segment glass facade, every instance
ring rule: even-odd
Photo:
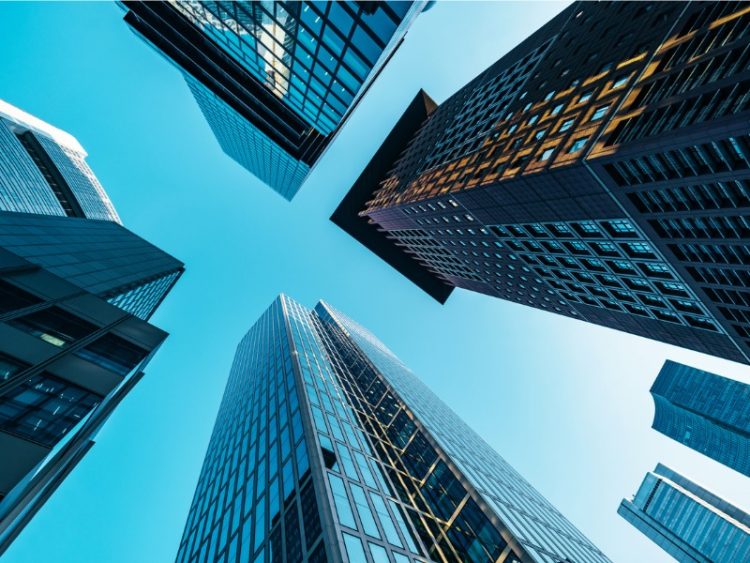
[[[198,1],[170,2],[161,6],[149,6],[141,2],[121,2],[129,12],[125,20],[156,48],[168,56],[185,74],[189,86],[223,150],[237,162],[288,200],[293,198],[308,173],[399,44],[412,21],[427,4],[421,1],[355,2],[292,2],[266,0],[250,2]]]
[[[419,381],[383,344],[361,327],[321,301],[312,311],[281,295],[261,317],[239,345],[178,552],[177,562],[347,561],[353,563],[451,561],[488,562],[562,561],[603,562],[609,560]]]
[[[221,147],[225,153],[263,182],[270,186],[287,200],[291,200],[302,185],[310,169],[310,165],[292,156],[258,128],[254,126],[223,100],[190,76],[186,74],[185,79],[196,101]]]
[[[145,320],[149,318],[184,270],[180,262],[122,227],[118,216],[106,192],[85,161],[86,153],[73,137],[7,103],[0,100],[0,246],[97,295],[107,298],[109,302]]]
[[[74,197],[80,206],[86,218],[107,221],[121,222],[113,206],[102,185],[84,159],[85,155],[74,151],[70,148],[63,146],[44,136],[39,136],[38,140],[69,187]]]
[[[313,127],[325,135],[330,134],[339,124],[372,70],[385,51],[401,22],[411,7],[412,2],[381,2],[370,10],[354,2],[289,2],[268,0],[255,2],[197,1],[173,2],[174,6],[187,16],[277,97],[301,115]]]
[[[75,284],[84,290],[105,298],[125,311],[147,320],[174,285],[184,269],[182,263],[153,245],[112,221],[96,221],[80,218],[0,212],[0,247],[5,249]]]
[[[85,161],[86,152],[72,136],[0,100],[0,300],[0,535],[0,556],[93,444],[96,434],[118,403],[144,375],[142,369],[167,335],[146,322],[183,272],[183,264],[123,227],[105,191]]]
[[[618,513],[678,561],[728,563],[750,560],[750,515],[735,507],[666,467],[659,465],[653,472],[648,473],[632,500],[622,502]]]
[[[746,126],[750,105],[744,75],[750,56],[749,15],[743,2],[648,4],[575,2],[439,106],[416,127],[387,140],[396,156],[386,162],[371,160],[369,185],[356,184],[358,209],[343,206],[347,212],[370,222],[372,230],[388,233],[389,259],[409,278],[416,268],[446,288],[460,287],[744,363],[750,363],[750,298],[747,293],[748,229],[750,154]]]
[[[103,299],[11,253],[0,245],[0,262],[11,267],[4,270],[0,285],[0,455],[4,469],[0,474],[0,555],[59,484],[92,445],[96,433],[119,401],[143,375],[143,368],[166,334],[123,310],[109,304]],[[65,217],[35,216],[40,218],[67,221],[76,219]],[[121,230],[120,225],[110,222],[93,222],[110,225]],[[37,231],[37,242],[44,245],[43,236]]]
[[[750,385],[745,384],[667,360],[650,390],[655,404],[654,429],[695,450],[750,477]]]
[[[85,161],[86,153],[75,139],[0,99],[0,210],[7,211],[83,217],[120,223],[120,219],[105,191]]]

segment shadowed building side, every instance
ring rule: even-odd
[[[367,200],[359,209],[341,209],[351,216],[365,218],[387,237],[380,240],[413,260],[399,269],[418,269],[441,284],[471,290],[589,322],[740,362],[750,362],[750,297],[747,293],[747,211],[750,207],[750,144],[746,129],[750,106],[746,85],[750,50],[750,8],[743,2],[593,3],[574,3],[430,113],[419,129],[398,139],[404,150],[391,169],[372,182],[369,198],[357,184],[357,201]]]

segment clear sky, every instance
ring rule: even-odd
[[[441,307],[330,223],[328,218],[420,86],[440,103],[563,8],[563,4],[440,2],[417,19],[403,44],[293,202],[289,204],[222,153],[177,70],[128,30],[116,5],[103,3],[0,3],[0,97],[75,135],[90,155],[88,161],[110,195],[127,227],[184,261],[188,270],[152,320],[171,334],[140,382],[101,431],[97,443],[10,548],[2,563],[162,563],[174,559],[236,344],[280,291],[309,306],[322,298],[373,331],[453,408],[615,562],[667,562],[667,556],[615,514],[621,498],[633,495],[646,472],[661,461],[746,509],[750,507],[748,479],[650,430],[654,407],[647,391],[666,358],[749,382],[749,368],[460,289]]]

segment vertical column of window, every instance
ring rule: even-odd
[[[16,134],[19,141],[33,161],[52,190],[66,215],[73,217],[83,217],[85,216],[71,189],[52,160],[43,148],[32,132],[28,131]]]

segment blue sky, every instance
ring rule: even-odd
[[[104,3],[0,3],[0,97],[75,135],[90,154],[88,161],[106,188],[127,227],[184,261],[188,270],[152,321],[172,334],[148,368],[147,374],[106,425],[95,446],[9,549],[3,563],[155,563],[173,561],[237,342],[280,291],[310,307],[321,297],[374,332],[557,507],[615,561],[660,562],[669,558],[615,514],[621,497],[633,495],[645,473],[661,461],[746,509],[750,506],[750,490],[744,477],[650,430],[654,407],[647,391],[664,360],[668,358],[750,383],[747,367],[461,290],[441,307],[331,224],[328,218],[420,86],[440,103],[559,11],[563,3],[439,3],[416,21],[401,47],[291,205],[223,155],[178,72],[128,30],[116,5]]]

